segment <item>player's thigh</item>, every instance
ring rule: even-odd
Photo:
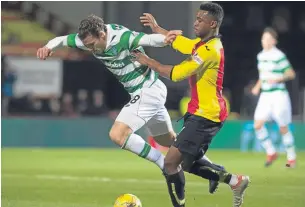
[[[291,122],[292,118],[291,103],[290,98],[288,93],[279,93],[277,96],[277,98],[275,98],[274,105],[272,112],[272,116],[275,122],[281,127],[288,126]]]
[[[255,111],[254,116],[254,120],[260,120],[269,121],[271,119],[272,107],[272,101],[271,103],[272,98],[266,94],[261,94],[258,101]]]
[[[120,146],[124,146],[123,145],[128,137],[132,132],[132,129],[126,124],[122,122],[116,121],[115,121],[109,133],[109,135],[112,141]]]
[[[219,123],[211,121],[202,117],[192,115],[186,118],[184,126],[182,130],[177,137],[173,144],[182,154],[190,155],[196,158],[201,154],[203,149],[204,153],[207,151],[212,140],[212,139],[222,127],[224,123]]]
[[[139,91],[141,92],[132,96],[131,95],[131,100],[124,106],[117,117],[115,121],[118,122],[123,123],[129,127],[132,131],[133,132],[137,131],[139,129],[143,126],[144,126],[146,122],[144,118],[139,115],[139,110],[141,107],[141,99],[143,98],[142,95],[142,91]]]
[[[164,105],[161,109],[159,109],[157,113],[147,122],[146,127],[147,130],[150,136],[152,136],[157,143],[163,146],[165,146],[170,147],[173,142],[176,136],[176,135],[173,129],[171,120],[167,110]]]
[[[140,89],[137,93],[131,95],[131,100],[123,108],[118,116],[116,121],[122,122],[126,124],[135,132],[147,123],[151,118],[155,116],[158,112],[164,105],[166,98],[166,91],[160,89],[158,86],[159,81],[149,88],[144,88]]]

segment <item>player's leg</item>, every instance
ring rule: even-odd
[[[232,188],[234,195],[234,206],[239,206],[242,204],[244,192],[247,187],[250,179],[246,176],[242,176],[229,173],[220,169],[213,169],[210,167],[205,165],[203,166],[197,162],[197,158],[203,150],[203,153],[207,151],[212,139],[220,129],[222,127],[222,123],[216,123],[198,116],[190,116],[185,123],[185,128],[181,131],[173,145],[182,153],[182,168],[186,171],[203,178],[220,182],[228,184]]]
[[[140,136],[134,133],[144,125],[156,112],[153,110],[153,106],[149,105],[150,104],[142,105],[142,103],[146,103],[145,99],[146,99],[144,91],[141,90],[137,95],[132,96],[131,101],[125,106],[124,106],[111,129],[109,134],[111,139],[123,149],[130,151],[138,155],[143,158],[155,163],[162,170],[164,166],[164,155],[159,151],[152,147]],[[148,108],[148,112],[143,115],[143,111],[147,110]]]
[[[267,159],[265,163],[266,167],[271,165],[277,158],[278,156],[270,138],[266,127],[265,126],[265,122],[270,119],[271,109],[272,111],[272,106],[270,102],[270,94],[261,94],[256,108],[255,110],[254,119],[254,125],[255,133],[257,138],[260,142],[262,146],[265,150],[267,154]]]
[[[145,159],[155,163],[160,169],[163,169],[164,163],[164,155],[160,152],[157,150],[153,148],[146,142],[144,140],[142,137],[134,133],[133,134],[134,130],[133,130],[126,124],[120,121],[115,121],[110,131],[109,135],[112,141],[118,145],[123,149],[130,151]]]
[[[273,111],[274,119],[278,125],[282,136],[282,140],[287,154],[287,161],[286,166],[289,167],[295,167],[296,163],[296,155],[294,143],[294,138],[292,133],[289,128],[289,124],[291,123],[292,114],[291,110],[291,106],[290,99],[288,93],[278,93],[278,100],[276,105],[275,106]]]
[[[172,146],[171,146],[168,151],[165,158],[164,170],[164,174],[167,182],[168,190],[172,203],[174,207],[184,207],[185,205],[185,178],[183,170],[179,167],[182,161],[182,155],[176,147]]]
[[[147,122],[146,127],[150,136],[152,136],[157,143],[161,145],[166,147],[170,147],[176,138],[176,134],[173,129],[171,120],[167,110],[166,109],[164,105],[157,113],[154,117],[153,117]],[[206,155],[202,152],[198,157],[197,160],[198,164],[202,165],[203,166],[208,166],[213,169],[219,169],[224,170],[224,167],[221,166],[216,164],[212,163]],[[214,193],[217,189],[219,183],[212,180],[209,180],[209,191],[210,193]]]

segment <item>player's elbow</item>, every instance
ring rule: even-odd
[[[292,68],[291,70],[291,74],[290,75],[292,80],[296,78],[296,75],[294,70]]]

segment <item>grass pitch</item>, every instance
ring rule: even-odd
[[[124,193],[131,193],[137,195],[141,200],[144,207],[171,207],[165,181],[159,169],[154,165],[126,151],[115,149],[26,149],[2,148],[2,175],[1,179],[2,185],[2,207],[111,207],[118,196]],[[210,150],[208,155],[214,162],[225,165],[227,170],[234,173],[241,173],[249,175],[252,182],[246,193],[244,207],[305,207],[305,152],[298,154],[298,166],[294,169],[285,169],[285,154],[269,168],[263,168],[265,154],[242,153],[237,151],[214,151]],[[200,178],[186,174],[186,196],[187,207],[227,207],[232,206],[232,194],[230,188],[225,185],[221,185],[217,193],[213,195],[208,194],[208,182]]]

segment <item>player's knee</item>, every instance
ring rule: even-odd
[[[176,137],[176,136],[175,132],[171,131],[173,132],[170,132],[166,134],[155,136],[154,135],[154,140],[160,145],[166,147],[170,147],[174,141]]]
[[[264,126],[264,122],[262,121],[255,121],[254,124],[254,129],[257,130],[263,129],[261,128]]]
[[[176,163],[172,160],[170,158],[169,160],[166,156],[164,162],[164,168],[166,173],[171,173],[176,171],[178,166],[180,165]]]
[[[193,165],[195,161],[195,157],[193,155],[185,154],[183,155],[182,168],[182,169],[187,172],[190,172],[191,168]]]
[[[120,146],[124,146],[123,145],[130,134],[131,133],[129,129],[128,131],[128,128],[120,127],[115,124],[114,125],[111,129],[109,133],[109,136],[111,140],[115,143]]]
[[[288,133],[288,129],[289,131],[288,126],[281,126],[280,129],[280,133],[283,135],[287,133]]]

